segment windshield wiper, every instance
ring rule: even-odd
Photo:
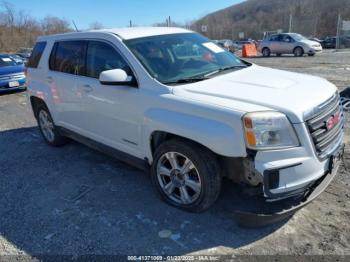
[[[201,81],[209,79],[209,78],[205,76],[200,76],[202,77],[195,77],[179,79],[171,81],[163,82],[163,84],[177,84],[188,83],[192,83]]]
[[[212,75],[226,71],[227,71],[239,68],[244,68],[248,66],[245,65],[235,65],[233,66],[229,66],[220,68],[216,70],[205,75],[204,77],[208,77]]]

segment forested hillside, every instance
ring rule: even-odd
[[[192,28],[201,32],[201,25],[208,25],[208,30],[205,34],[213,39],[234,38],[238,38],[238,32],[244,32],[246,38],[261,39],[264,31],[274,31],[280,29],[286,32],[289,30],[290,16],[292,17],[292,31],[296,32],[309,36],[315,36],[322,37],[336,34],[338,15],[341,14],[342,18],[350,21],[350,0],[248,0],[244,2],[210,14],[200,19],[193,24]]]

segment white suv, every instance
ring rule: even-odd
[[[67,142],[67,136],[142,168],[150,167],[153,183],[168,203],[186,210],[198,212],[209,208],[219,196],[223,176],[238,183],[253,188],[269,202],[299,196],[305,196],[302,202],[287,211],[295,211],[323,191],[335,174],[343,149],[344,120],[336,87],[327,81],[317,77],[266,68],[245,62],[198,34],[184,29],[183,28],[128,28],[82,32],[40,37],[31,56],[28,71],[28,96],[44,139],[51,145],[58,146]],[[276,212],[263,216],[275,218]]]

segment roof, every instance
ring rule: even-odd
[[[110,33],[118,35],[122,39],[126,40],[145,37],[160,35],[172,34],[181,33],[192,33],[192,31],[181,28],[171,27],[129,27],[127,28],[118,28],[106,29],[86,31],[76,32],[67,33],[63,34],[48,36],[39,37],[39,39],[45,40],[43,39],[59,36],[72,36],[70,37],[78,36],[82,34],[101,33]]]
[[[116,34],[122,38],[126,40],[151,36],[168,34],[185,33],[190,33],[191,31],[182,28],[170,27],[130,27],[128,28],[117,28],[109,29],[97,30],[95,31],[100,31],[113,33]]]

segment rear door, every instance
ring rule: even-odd
[[[272,53],[279,53],[281,51],[280,36],[281,35],[272,35],[270,38],[269,43],[269,47]]]
[[[49,70],[46,81],[50,86],[53,102],[56,108],[59,125],[66,127],[74,131],[80,131],[83,125],[81,117],[80,95],[77,89],[77,74],[82,68],[84,63],[83,56],[85,50],[86,42],[78,40],[70,41],[60,41],[55,43],[50,56],[49,65],[50,70]]]

